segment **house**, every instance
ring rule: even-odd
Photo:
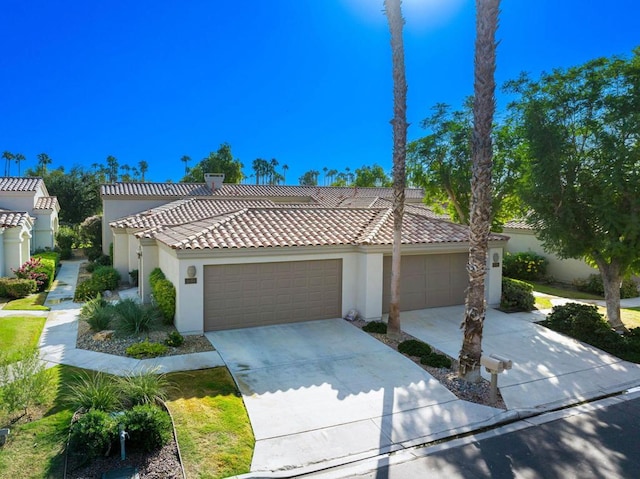
[[[599,270],[588,265],[583,260],[573,259],[564,259],[560,258],[554,254],[545,251],[540,240],[536,236],[535,231],[525,222],[521,220],[513,220],[506,223],[502,232],[510,238],[505,251],[513,254],[521,252],[532,252],[544,257],[548,260],[547,275],[555,280],[565,283],[571,283],[577,279],[584,279],[593,274],[599,274]]]
[[[367,320],[380,319],[389,307],[393,222],[391,206],[393,196],[391,188],[320,187],[223,184],[219,178],[208,177],[205,184],[117,183],[101,186],[105,216],[103,236],[112,241],[114,265],[124,278],[134,269],[139,270],[139,294],[146,301],[150,300],[149,273],[158,266],[176,288],[176,328],[184,334],[297,321],[341,317],[354,308]],[[468,228],[437,218],[421,202],[423,194],[420,189],[408,189],[402,241],[401,309],[408,310],[459,304],[463,304],[467,286]],[[494,233],[490,239],[490,258],[487,294],[488,303],[495,304],[500,300],[502,251],[508,238]]]
[[[8,177],[0,177],[0,276],[10,275],[12,269],[16,269],[27,260],[34,251],[44,249],[55,247],[55,236],[59,228],[58,215],[60,209],[57,198],[50,196],[42,179],[38,178]]]

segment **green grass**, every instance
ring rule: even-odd
[[[34,311],[49,311],[50,307],[44,306],[47,296],[48,292],[43,292],[39,293],[33,294],[24,298],[13,300],[7,303],[3,308],[3,310],[11,310]]]
[[[631,308],[621,308],[621,319],[625,326],[629,329],[633,328],[640,327],[640,307],[635,307]],[[598,307],[598,312],[606,317],[606,307]]]
[[[21,351],[31,349],[37,346],[46,318],[42,317],[22,316],[9,316],[7,317],[0,317],[0,351],[9,355],[9,359]]]
[[[603,299],[602,297],[588,293],[578,291],[574,289],[568,288],[562,288],[557,286],[553,286],[546,284],[534,282],[528,282],[534,287],[534,291],[545,294],[566,298],[579,300],[590,299]]]
[[[252,429],[241,397],[237,396],[237,389],[226,367],[199,371],[170,374],[166,377],[178,387],[169,393],[167,404],[173,416],[187,477],[203,479],[221,478],[249,472],[254,444]]]

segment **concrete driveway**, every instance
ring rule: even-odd
[[[461,401],[421,368],[405,357],[341,319],[333,319],[281,325],[206,333],[220,354],[234,377],[243,396],[256,439],[251,471],[271,471],[295,468],[312,470],[314,464],[328,465],[372,456],[492,424],[505,417],[505,411]]]

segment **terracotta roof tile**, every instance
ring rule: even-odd
[[[7,228],[15,227],[20,226],[27,222],[30,218],[29,214],[25,212],[19,212],[4,210],[0,210],[0,227]]]
[[[190,183],[158,183],[143,182],[139,183],[119,183],[105,184],[101,185],[100,192],[101,196],[123,196],[127,197],[132,196],[141,196],[179,198],[191,196],[204,196],[211,195],[212,191],[206,184]]]
[[[250,207],[267,207],[276,206],[273,202],[266,200],[249,200],[237,199],[231,200],[207,198],[190,198],[172,202],[110,223],[110,226],[118,228],[154,228],[166,225],[175,225],[192,222],[230,212],[244,209]]]
[[[518,219],[516,220],[511,220],[504,224],[505,229],[506,228],[518,229],[527,230],[533,230],[533,228],[527,223],[525,219]]]
[[[38,187],[43,181],[41,178],[13,177],[0,177],[0,192],[27,192],[36,191]]]
[[[50,210],[59,209],[59,205],[57,197],[51,196],[45,197],[40,197],[36,202],[34,209],[45,210]]]

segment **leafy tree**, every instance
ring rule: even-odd
[[[363,166],[355,170],[355,178],[354,185],[360,187],[388,187],[392,186],[392,181],[381,166],[375,163],[373,166]]]
[[[240,183],[242,180],[242,163],[232,155],[231,146],[227,143],[223,143],[216,152],[210,152],[209,156],[204,158],[195,166],[188,171],[180,182],[203,183],[205,173],[221,173],[225,174],[224,183]]]
[[[394,228],[392,250],[391,288],[390,309],[387,328],[387,335],[394,339],[400,339],[401,335],[400,312],[400,282],[402,227],[404,210],[406,175],[405,171],[407,135],[406,102],[407,88],[404,55],[403,32],[404,19],[401,8],[401,0],[384,0],[384,6],[389,26],[391,41],[393,89],[393,107],[394,115],[392,120],[393,140],[393,224]],[[383,169],[377,165],[367,170],[364,167],[356,171],[357,177]]]
[[[492,158],[492,142],[491,135],[495,103],[495,85],[496,47],[495,34],[497,29],[500,0],[476,0],[476,30],[474,72],[474,93],[473,116],[471,202],[469,236],[469,258],[467,268],[469,275],[469,287],[467,292],[463,322],[463,340],[459,358],[459,375],[464,379],[471,382],[481,381],[480,364],[482,345],[483,325],[486,313],[485,291],[486,268],[491,220],[492,193],[491,188]]]
[[[299,179],[299,184],[305,186],[317,186],[318,182],[319,171],[315,170],[309,170],[302,175]]]
[[[537,233],[547,251],[551,251],[563,258],[582,258],[597,266],[603,278],[608,321],[615,330],[625,330],[620,315],[620,284],[625,275],[640,268],[640,49],[636,49],[630,58],[599,58],[576,67],[555,70],[536,81],[524,76],[509,85],[510,91],[520,94],[516,109],[528,147],[530,159],[522,196],[531,209],[527,220]]]
[[[425,192],[425,202],[438,213],[448,212],[454,222],[469,224],[469,209],[471,201],[471,142],[473,129],[472,112],[473,99],[469,98],[462,110],[451,111],[449,106],[441,103],[434,106],[432,115],[424,120],[421,125],[431,133],[408,144],[408,166],[410,181],[414,184],[423,188]],[[521,208],[517,192],[523,166],[524,154],[513,125],[507,122],[494,128],[493,139],[492,209],[491,214],[492,227],[496,230],[500,230],[504,222],[519,214]]]
[[[65,223],[80,224],[85,218],[97,214],[101,211],[101,199],[99,194],[100,184],[100,177],[93,172],[89,172],[78,166],[74,166],[67,174],[62,167],[50,172],[43,178],[50,194],[57,197],[60,204],[60,221]]]

